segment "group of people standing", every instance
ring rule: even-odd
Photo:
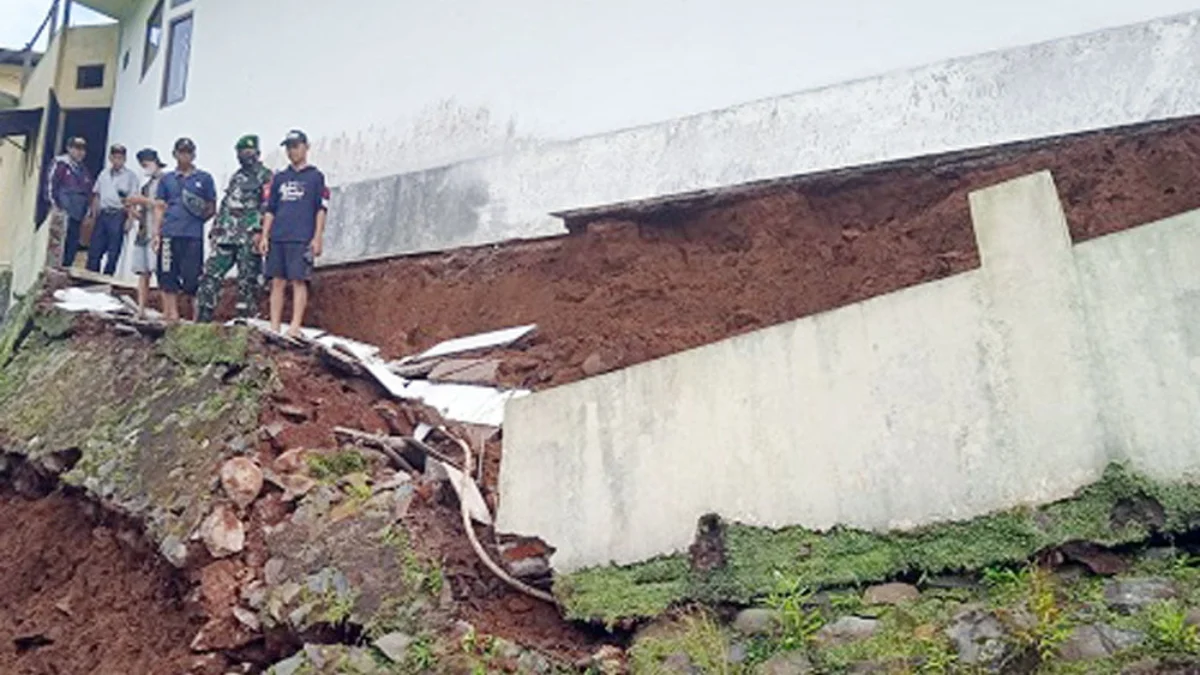
[[[79,250],[83,222],[92,220],[93,226],[88,248],[87,269],[109,275],[115,274],[128,231],[137,228],[130,254],[131,269],[138,277],[138,307],[144,312],[149,300],[151,274],[155,274],[162,297],[162,311],[166,321],[179,321],[179,295],[194,297],[194,320],[204,322],[213,320],[223,280],[237,266],[237,316],[252,317],[257,311],[263,275],[270,280],[269,320],[274,331],[280,331],[287,286],[292,286],[293,313],[287,334],[298,337],[307,305],[308,287],[315,259],[321,255],[329,196],[323,173],[308,163],[308,140],[303,131],[291,130],[281,144],[288,151],[289,167],[274,173],[262,163],[258,136],[244,135],[234,144],[239,164],[218,204],[213,176],[195,166],[196,146],[190,138],[179,138],[172,149],[176,167],[170,172],[152,147],[141,150],[135,155],[144,172],[144,180],[126,165],[127,148],[118,144],[109,147],[109,166],[93,180],[83,162],[88,148],[84,138],[69,139],[66,154],[56,158],[49,182],[49,200],[64,213],[67,222],[62,265],[71,267]],[[210,245],[207,260],[204,252],[205,224],[216,215],[207,235]]]

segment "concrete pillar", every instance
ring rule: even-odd
[[[1080,485],[1098,478],[1106,459],[1096,453],[1102,447],[1103,429],[1090,371],[1089,344],[1081,290],[1075,266],[1067,223],[1051,173],[1044,171],[972,193],[968,199],[981,260],[980,283],[985,321],[984,355],[995,401],[992,407],[993,422],[1008,428],[989,451],[1011,457],[1014,469],[994,478],[1005,481],[1004,490],[1015,498],[1030,494],[1030,485],[1041,485],[1040,495],[1066,497]]]

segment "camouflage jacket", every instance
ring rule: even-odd
[[[216,218],[210,232],[210,236],[214,244],[249,244],[254,234],[260,232],[262,227],[262,215],[266,207],[266,199],[273,173],[260,162],[251,167],[241,167],[232,176],[218,210]]]

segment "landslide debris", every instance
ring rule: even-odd
[[[431,409],[393,400],[373,383],[330,372],[314,354],[265,345],[254,331],[239,327],[186,326],[138,333],[86,315],[65,315],[40,296],[17,324],[6,323],[0,337],[13,346],[11,359],[0,371],[0,486],[42,498],[34,503],[4,494],[6,514],[71,505],[130,525],[115,538],[129,541],[128,552],[81,546],[61,569],[43,561],[55,552],[43,530],[0,529],[0,545],[11,539],[12,568],[32,571],[9,581],[0,602],[9,603],[11,661],[0,660],[0,672],[178,673],[293,672],[293,665],[333,673],[352,661],[363,667],[368,657],[380,672],[515,672],[524,667],[569,671],[598,644],[598,636],[562,620],[555,608],[512,592],[480,564],[461,529],[458,507],[444,474],[401,471],[384,453],[341,443],[333,429],[343,426],[377,434],[411,433],[418,423],[445,424]],[[101,602],[78,609],[88,624],[126,626],[119,640],[66,619],[57,590],[38,582],[31,572],[44,569],[73,584],[107,583]],[[127,618],[163,615],[163,625]],[[496,449],[484,475],[495,477]],[[66,574],[73,569],[92,576],[78,581]],[[87,668],[79,668],[76,652],[88,654]],[[65,616],[43,626],[34,619]]]

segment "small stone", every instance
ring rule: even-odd
[[[625,655],[622,649],[613,645],[604,645],[593,654],[589,660],[585,660],[581,671],[593,666],[603,675],[623,675],[626,671]]]
[[[826,646],[837,645],[864,640],[873,636],[879,630],[879,621],[874,619],[867,619],[854,616],[845,616],[820,629],[814,637],[817,642]]]
[[[284,568],[284,559],[276,557],[268,560],[264,566],[263,573],[265,583],[270,586],[275,586],[283,581],[282,575]]]
[[[267,595],[267,588],[262,582],[256,581],[243,588],[240,595],[242,600],[253,610],[260,610],[265,606]]]
[[[315,480],[307,476],[299,474],[288,474],[279,477],[278,483],[285,493],[281,497],[284,502],[291,502],[303,497],[315,488],[319,484]]]
[[[255,632],[259,631],[261,627],[261,623],[257,615],[251,611],[242,607],[235,607],[233,610],[234,617],[244,626],[250,630]]]
[[[216,506],[200,527],[200,536],[210,554],[215,558],[222,558],[241,552],[245,545],[245,528],[231,507],[221,504]]]
[[[288,614],[288,623],[294,628],[300,628],[304,627],[304,622],[316,607],[316,603],[307,603],[297,608]]]
[[[700,672],[693,663],[690,657],[685,652],[676,652],[664,659],[661,665],[661,672],[665,675],[699,675]]]
[[[301,585],[294,582],[288,582],[279,587],[279,596],[285,604],[289,604],[302,592],[303,588]]]
[[[958,653],[959,662],[966,665],[974,665],[997,666],[1004,661],[1010,649],[1006,644],[1003,626],[997,618],[989,613],[976,609],[970,609],[958,614],[945,632]]]
[[[1058,649],[1059,656],[1062,660],[1072,662],[1097,660],[1107,658],[1119,652],[1136,646],[1145,640],[1145,635],[1137,631],[1122,630],[1103,624],[1087,625],[1076,627]]]
[[[306,459],[307,451],[301,448],[285,451],[275,459],[273,465],[276,471],[284,474],[301,472],[306,471],[308,467]]]
[[[299,652],[288,658],[279,662],[272,666],[267,672],[271,675],[296,675],[307,663],[307,659],[304,652]]]
[[[405,486],[410,486],[413,479],[408,473],[402,472],[397,472],[392,475],[384,478],[374,484],[373,491],[377,493],[396,489]]]
[[[262,431],[266,438],[272,440],[277,440],[283,432],[285,428],[284,423],[276,422],[263,427]]]
[[[758,672],[761,675],[806,675],[814,671],[811,661],[803,652],[796,651],[778,654],[760,665]]]
[[[897,605],[918,600],[921,592],[914,586],[903,583],[888,583],[869,587],[864,593],[863,600],[866,605]]]
[[[407,634],[400,632],[393,632],[385,635],[374,641],[373,645],[383,653],[387,658],[396,663],[404,663],[408,647],[413,643],[413,637]]]
[[[586,377],[592,377],[601,374],[607,370],[607,366],[603,358],[599,352],[593,352],[581,363],[581,368]]]
[[[1112,608],[1125,613],[1132,613],[1158,601],[1175,598],[1177,594],[1175,587],[1169,580],[1155,577],[1144,577],[1109,580],[1104,587],[1104,595],[1106,603]]]
[[[243,457],[238,457],[228,460],[223,464],[220,474],[222,487],[231,500],[240,508],[246,508],[257,498],[262,489],[264,479],[262,470],[250,459]]]
[[[159,549],[161,555],[172,565],[178,569],[185,569],[188,559],[188,550],[186,545],[177,535],[167,535],[160,544]]]
[[[68,616],[73,616],[73,611],[71,606],[70,597],[64,597],[56,602],[54,606],[59,611]]]
[[[492,651],[502,659],[518,659],[524,650],[521,646],[513,642],[497,636],[492,636]]]
[[[547,559],[543,557],[531,557],[509,562],[507,565],[509,572],[514,576],[523,579],[537,579],[549,575],[550,571],[550,565]]]
[[[517,663],[520,672],[536,675],[548,675],[554,671],[553,665],[543,655],[530,651],[526,651],[518,658]]]
[[[1126,559],[1106,548],[1090,542],[1077,541],[1064,544],[1059,549],[1064,556],[1084,565],[1094,574],[1104,576],[1111,576],[1128,571],[1130,564]]]
[[[763,608],[749,608],[738,612],[733,623],[734,631],[744,635],[764,635],[774,633],[779,628],[779,616],[776,611]]]
[[[1195,627],[1200,627],[1200,609],[1192,608],[1194,609],[1189,609],[1186,615],[1185,622],[1187,625]]]
[[[741,664],[745,662],[748,655],[747,645],[742,642],[734,642],[729,648],[726,657],[726,661],[731,664]]]
[[[255,639],[255,635],[244,628],[236,619],[227,616],[213,619],[203,626],[193,639],[191,646],[192,651],[203,652],[234,649],[247,645]]]
[[[297,423],[306,421],[309,417],[309,412],[299,406],[287,404],[276,407],[279,413],[289,420]]]

